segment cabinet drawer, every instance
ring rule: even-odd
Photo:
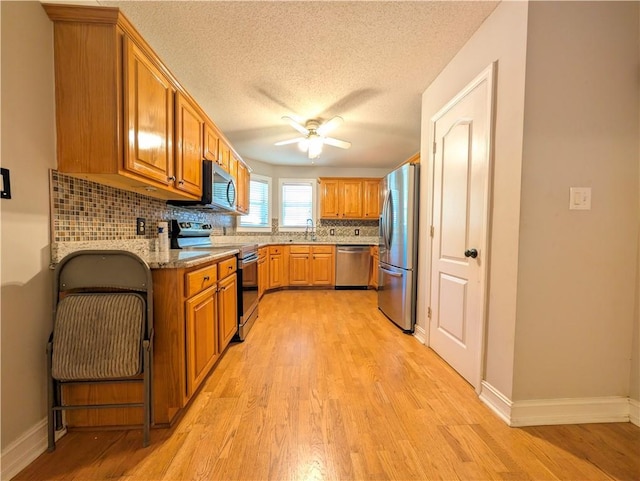
[[[330,245],[317,245],[319,246],[314,246],[312,247],[314,255],[315,254],[323,253],[325,254],[329,254],[333,253],[334,246]]]
[[[308,254],[310,250],[309,246],[303,245],[293,245],[289,246],[289,252],[292,254]]]
[[[237,267],[236,257],[232,257],[221,261],[218,265],[218,274],[220,280],[235,272]]]
[[[190,272],[185,275],[185,295],[188,299],[195,294],[213,285],[217,282],[217,265],[213,264],[195,271]]]
[[[258,249],[258,255],[260,259],[266,258],[268,254],[269,250],[269,248],[267,247],[262,247]]]
[[[283,251],[283,246],[269,246],[269,253],[270,255],[277,254],[281,254]]]
[[[379,253],[379,247],[377,246],[371,246],[370,249],[371,256],[376,257],[378,257]]]

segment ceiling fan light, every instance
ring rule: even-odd
[[[310,159],[314,159],[320,156],[322,150],[323,142],[322,138],[316,135],[311,135],[308,140],[308,154]]]
[[[305,152],[307,151],[309,147],[309,143],[308,139],[304,138],[306,139],[302,139],[298,144],[300,151]]]

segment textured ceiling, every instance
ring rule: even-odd
[[[102,5],[119,7],[186,88],[225,134],[241,156],[250,163],[252,159],[279,165],[309,165],[311,161],[294,145],[275,147],[274,142],[300,136],[281,116],[289,115],[303,122],[310,118],[327,119],[339,114],[345,120],[330,136],[350,141],[353,146],[347,151],[326,145],[314,165],[350,167],[393,167],[419,150],[421,94],[496,6],[497,2],[479,1],[355,2],[311,1],[206,2],[186,1],[97,1]]]

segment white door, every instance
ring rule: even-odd
[[[431,297],[430,346],[478,390],[481,382],[485,297],[485,278],[487,263],[487,235],[491,145],[493,66],[490,66],[433,117],[434,137],[434,152],[431,269]]]

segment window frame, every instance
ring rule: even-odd
[[[265,232],[272,233],[272,221],[273,191],[272,186],[273,182],[271,177],[259,174],[250,173],[250,179],[249,186],[252,180],[253,181],[266,183],[268,191],[267,194],[267,201],[268,205],[267,210],[267,220],[268,226],[263,226],[241,225],[242,218],[246,216],[239,216],[236,228],[236,232]]]
[[[311,178],[280,178],[278,183],[279,189],[279,204],[278,227],[279,232],[304,232],[307,230],[307,226],[283,226],[283,212],[284,208],[283,195],[283,187],[287,184],[309,184],[312,188],[311,211],[312,212],[311,216],[314,227],[317,225],[317,179]]]

